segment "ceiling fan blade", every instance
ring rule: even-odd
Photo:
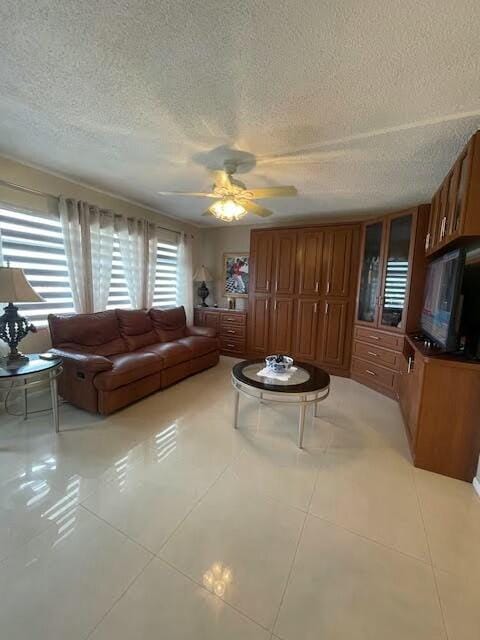
[[[167,196],[190,196],[201,197],[218,198],[218,196],[212,193],[198,192],[186,192],[166,191],[156,192],[160,195]]]
[[[207,209],[203,214],[202,212],[202,216],[205,217],[213,216],[213,213],[209,210],[211,209]]]
[[[215,180],[215,185],[220,188],[228,189],[232,189],[232,184],[229,175],[223,170],[218,170],[213,172]]]
[[[276,187],[270,187],[254,189],[248,189],[248,192],[252,194],[254,198],[266,198],[296,196],[298,193],[297,189],[293,186],[278,186]]]
[[[248,212],[262,217],[267,217],[273,214],[273,212],[261,206],[250,200],[236,198],[236,202],[242,205]]]

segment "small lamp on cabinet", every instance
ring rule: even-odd
[[[197,290],[198,295],[202,301],[201,306],[205,307],[209,306],[205,303],[205,299],[209,296],[209,290],[206,285],[206,281],[213,281],[213,278],[209,272],[203,264],[202,266],[198,267],[193,277],[194,282],[199,282],[201,283]]]

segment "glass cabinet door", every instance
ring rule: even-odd
[[[365,226],[365,238],[363,254],[361,266],[361,272],[357,318],[358,321],[368,323],[375,324],[376,320],[377,304],[378,300],[381,274],[380,269],[382,242],[383,222],[379,221]]]
[[[412,221],[412,214],[393,218],[389,222],[389,228],[385,262],[382,294],[380,298],[380,314],[379,325],[384,327],[401,329],[405,306],[409,273],[409,258]]]

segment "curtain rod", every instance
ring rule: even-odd
[[[7,181],[0,179],[0,185],[15,189],[20,191],[48,198],[52,198],[59,201],[59,196],[49,193],[29,188]],[[178,234],[180,235],[182,232],[163,227],[154,223],[159,229]]]

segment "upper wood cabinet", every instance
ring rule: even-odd
[[[251,286],[250,290],[256,293],[270,293],[272,282],[272,270],[273,244],[274,238],[270,232],[266,231],[259,231],[251,235],[251,241],[250,262],[252,265],[251,282]]]
[[[325,233],[324,247],[323,254],[325,267],[322,274],[322,291],[324,295],[335,297],[348,297],[351,285],[351,272],[352,250],[353,235],[354,231],[351,227],[342,228],[338,227]]]
[[[273,293],[276,295],[293,295],[295,288],[296,238],[295,232],[289,231],[277,231],[273,237],[274,275]]]
[[[428,232],[426,237],[425,248],[427,255],[437,251],[450,243],[463,238],[472,238],[480,235],[480,135],[478,131],[469,141],[435,194],[432,201]]]
[[[403,333],[407,330],[417,330],[418,315],[423,293],[423,278],[425,267],[424,251],[423,247],[428,223],[428,206],[423,206],[386,216],[381,219],[364,224],[357,300],[356,323],[385,330]]]
[[[306,229],[298,232],[298,294],[301,296],[318,296],[320,292],[320,286],[322,278],[324,242],[324,234],[323,230],[311,229]]]

